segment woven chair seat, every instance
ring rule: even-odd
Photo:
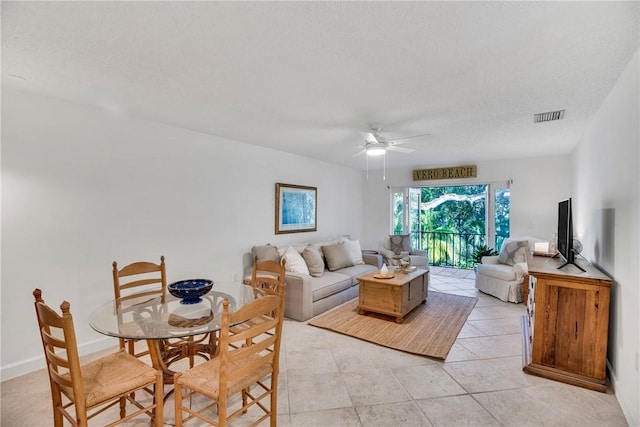
[[[270,316],[263,315],[258,317],[257,317],[241,324],[230,327],[230,332],[235,334],[254,326],[270,320]]]
[[[85,400],[87,407],[92,407],[117,397],[130,390],[137,388],[154,381],[156,374],[156,370],[135,357],[123,351],[119,351],[82,366],[83,385],[85,390]],[[68,397],[72,394],[71,388],[64,390]]]
[[[213,399],[217,401],[219,394],[219,387],[218,383],[220,372],[220,359],[217,357],[195,366],[181,375],[181,379],[183,386]],[[272,373],[270,367],[266,365],[263,365],[258,368],[239,378],[231,378],[228,384],[228,394],[234,394]],[[235,370],[253,361],[259,360],[257,355],[237,363],[230,362],[230,369]]]

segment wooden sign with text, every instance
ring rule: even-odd
[[[476,165],[468,165],[466,166],[461,166],[427,169],[417,170],[413,170],[413,181],[435,180],[450,179],[473,178],[477,177],[477,170]]]

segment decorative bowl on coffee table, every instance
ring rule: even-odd
[[[171,295],[181,299],[180,304],[195,304],[202,301],[201,297],[210,291],[213,285],[213,281],[206,279],[190,279],[174,282],[168,285],[168,290]]]

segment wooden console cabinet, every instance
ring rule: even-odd
[[[578,262],[587,272],[582,272],[574,266],[570,265],[558,270],[562,260],[536,256],[528,258],[529,274],[527,304],[527,314],[522,319],[523,353],[523,370],[528,373],[602,392],[606,392],[606,365],[611,279],[584,260]]]

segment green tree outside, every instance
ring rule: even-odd
[[[415,248],[428,249],[430,265],[445,265],[461,268],[473,268],[473,254],[477,246],[484,245],[498,248],[503,239],[509,236],[510,191],[506,189],[496,190],[496,239],[495,246],[487,245],[485,231],[487,185],[470,185],[466,186],[421,187],[419,216],[412,215],[412,238]],[[403,212],[402,196],[394,198],[394,234],[402,234]]]

